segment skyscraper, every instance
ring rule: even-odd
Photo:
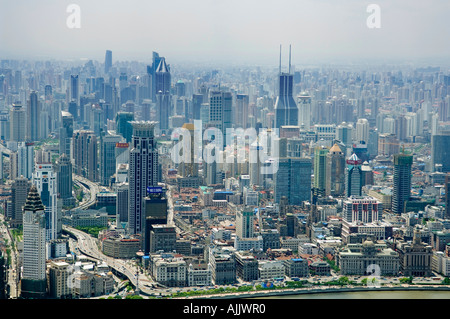
[[[298,106],[298,113],[299,117],[298,121],[298,125],[306,130],[309,130],[311,126],[311,96],[309,96],[306,92],[302,92],[297,98]]]
[[[68,112],[64,111],[61,111],[61,116],[62,124],[59,130],[60,141],[59,146],[59,151],[60,155],[65,154],[70,158],[71,156],[71,142],[73,137],[73,133],[74,119],[72,114]]]
[[[34,143],[30,142],[19,142],[17,152],[17,176],[23,176],[27,178],[27,179],[31,179],[35,168],[34,163]]]
[[[226,146],[227,138],[227,128],[232,128],[232,106],[232,96],[230,92],[215,91],[211,91],[209,101],[209,111],[208,126],[214,127],[218,129],[222,132],[223,136],[223,146]]]
[[[44,297],[46,292],[46,224],[44,206],[40,198],[36,186],[31,186],[23,211],[23,268],[21,284],[21,296],[24,298],[32,298],[39,299]]]
[[[343,196],[345,192],[345,158],[344,154],[337,144],[334,144],[332,148],[328,151],[326,162],[327,160],[326,176],[326,196]]]
[[[115,156],[116,144],[121,142],[125,139],[119,135],[105,134],[103,131],[100,136],[99,151],[99,160],[100,164],[99,167],[100,171],[99,176],[101,185],[107,186],[110,184],[110,180],[112,176],[116,171],[116,160]]]
[[[172,115],[171,108],[171,96],[170,92],[171,88],[171,77],[170,70],[166,63],[165,58],[161,58],[160,62],[155,72],[155,92],[157,112],[157,117],[159,128],[162,133],[167,133],[169,126],[169,116]]]
[[[31,184],[27,178],[22,176],[13,180],[11,184],[11,219],[10,223],[12,227],[17,227],[18,225],[22,225],[23,221],[23,213],[22,209],[25,204]]]
[[[442,172],[450,172],[450,147],[449,149],[450,141],[450,131],[444,131],[439,134],[432,136],[431,147],[432,145],[431,153],[431,157],[432,169],[434,172],[436,164],[442,164]]]
[[[409,200],[411,191],[411,184],[412,170],[413,156],[406,154],[400,153],[394,155],[394,170],[393,185],[392,208],[392,212],[399,215],[404,212],[404,205],[405,201]]]
[[[53,169],[52,163],[36,163],[36,168],[33,177],[33,184],[36,188],[39,194],[41,201],[45,208],[45,220],[46,240],[48,241],[53,240],[58,238],[58,222],[60,219],[57,202],[57,194],[56,175]]]
[[[301,205],[303,201],[311,201],[311,181],[312,163],[311,158],[287,157],[283,158],[279,158],[278,163],[278,169],[274,177],[274,195],[276,203],[280,203],[283,196],[286,196],[289,205]]]
[[[63,206],[69,206],[74,204],[74,199],[72,193],[72,164],[69,157],[64,153],[63,153],[56,162],[55,170],[57,178],[57,195],[62,201]]]
[[[78,175],[82,176],[94,182],[96,182],[98,178],[98,151],[97,138],[93,131],[80,130],[82,131],[75,131],[73,138],[73,147],[74,169],[74,173]]]
[[[154,187],[158,186],[158,152],[155,137],[155,122],[133,121],[131,123],[133,127],[133,133],[130,153],[129,168],[129,209],[128,228],[130,234],[140,234],[143,230],[144,217],[143,210],[143,200],[147,193],[147,187]]]
[[[29,97],[27,111],[27,140],[35,142],[39,140],[40,125],[40,117],[41,109],[40,104],[38,99],[38,95],[36,91],[32,91]]]
[[[240,128],[247,128],[248,124],[249,108],[249,98],[248,94],[237,94],[236,97],[236,110],[234,116],[234,121],[235,127]]]
[[[21,142],[26,140],[26,113],[21,104],[17,102],[12,105],[10,112],[10,141]]]
[[[329,150],[327,147],[322,146],[320,147],[316,147],[314,153],[314,194],[317,196],[324,196],[326,188],[326,167],[327,169],[326,161]]]
[[[276,99],[275,106],[275,120],[274,127],[279,129],[281,126],[290,125],[298,126],[298,108],[293,97],[293,76],[290,72],[290,60],[289,63],[289,73],[281,73],[281,49],[280,47],[280,67],[278,79],[278,95]]]
[[[116,132],[121,135],[125,138],[127,143],[131,142],[133,130],[131,123],[134,119],[134,114],[130,112],[118,112],[116,115]]]
[[[69,94],[70,98],[69,101],[75,101],[76,105],[79,106],[80,104],[80,96],[79,89],[80,91],[79,75],[71,75],[70,78],[70,90]]]
[[[236,211],[236,237],[237,235],[240,239],[249,238],[253,238],[254,236],[254,210],[249,207],[245,207],[241,210]]]
[[[345,194],[347,197],[354,196],[361,196],[362,194],[363,176],[361,168],[362,161],[357,155],[353,153],[346,161],[347,165],[345,172]]]
[[[369,123],[367,119],[358,119],[357,123],[356,124],[356,142],[360,143],[359,142],[363,141],[367,143],[369,142]]]
[[[112,66],[112,51],[110,50],[106,50],[105,57],[105,64],[104,62],[105,70],[105,74],[108,74]]]
[[[163,189],[159,187],[152,187],[143,200],[143,212],[144,216],[143,233],[143,250],[145,255],[148,255],[151,250],[151,232],[153,228],[153,225],[161,225],[168,224],[168,220],[167,211],[168,207],[167,198]]]

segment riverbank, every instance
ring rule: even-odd
[[[403,285],[402,286],[382,287],[342,287],[302,288],[271,290],[265,290],[248,292],[214,295],[190,297],[185,297],[185,299],[235,299],[272,298],[281,297],[288,298],[292,297],[294,300],[298,295],[321,294],[334,294],[354,292],[364,293],[365,292],[374,292],[417,291],[434,291],[447,292],[449,293],[448,298],[450,298],[450,287],[446,286],[425,286]],[[336,299],[336,296],[332,297]]]

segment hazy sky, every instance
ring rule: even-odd
[[[407,60],[421,58],[431,60],[435,58],[446,59],[450,57],[450,1],[446,0],[376,0],[372,1],[356,0],[168,0],[161,1],[128,0],[0,0],[0,58],[26,58],[45,59],[87,58],[103,61],[106,48],[113,51],[113,60],[129,60],[150,61],[152,51],[156,51],[170,60],[219,61],[248,62],[278,64],[279,44],[283,45],[283,64],[287,64],[289,44],[292,44],[292,63],[298,65],[312,61],[331,61],[337,59],[352,61],[359,59],[396,59]],[[79,5],[81,12],[81,29],[71,29],[66,26],[67,16],[66,7],[73,3]],[[381,29],[369,29],[365,22],[370,15],[365,9],[372,3],[378,4],[381,9]]]

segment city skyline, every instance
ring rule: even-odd
[[[152,51],[159,51],[176,63],[191,61],[207,63],[247,63],[272,64],[277,58],[280,43],[285,48],[292,44],[292,63],[299,65],[314,63],[343,63],[391,61],[441,63],[450,53],[450,45],[445,41],[435,41],[436,35],[444,38],[450,34],[450,26],[445,21],[449,6],[447,2],[439,0],[425,2],[412,0],[406,5],[383,0],[376,3],[380,9],[380,28],[369,28],[367,22],[372,12],[367,10],[370,4],[352,0],[337,4],[331,1],[253,1],[210,2],[206,0],[198,0],[187,2],[172,0],[156,5],[151,2],[142,3],[135,1],[125,3],[113,1],[105,5],[99,2],[76,1],[80,11],[80,28],[69,28],[66,22],[72,11],[66,12],[70,3],[47,0],[38,2],[24,1],[20,3],[1,1],[0,21],[0,54],[6,58],[45,59],[94,59],[103,62],[106,50],[113,50],[113,61],[132,60],[150,61]],[[287,49],[283,54],[284,68],[287,64]]]

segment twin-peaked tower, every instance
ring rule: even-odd
[[[288,73],[281,73],[281,47],[280,45],[280,61],[278,83],[278,95],[276,99],[275,106],[275,120],[274,127],[279,129],[281,126],[290,125],[298,126],[298,108],[295,101],[293,97],[293,76],[290,71],[291,67],[291,50],[289,50],[289,69]]]

